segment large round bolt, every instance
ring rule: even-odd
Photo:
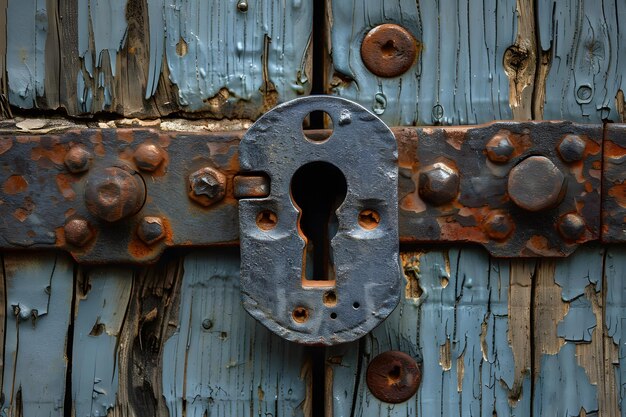
[[[389,403],[400,403],[405,401],[412,397],[416,392],[421,382],[421,372],[418,364],[412,357],[405,353],[398,351],[387,351],[375,357],[368,366],[366,377],[367,384],[369,389],[374,396],[380,400]]]
[[[523,209],[534,212],[540,211],[554,207],[558,204],[563,195],[564,189],[565,178],[562,172],[555,166],[551,160],[543,156],[532,156],[523,160],[512,169],[509,175],[508,182],[508,194],[512,201],[518,206]]]
[[[514,222],[509,214],[499,211],[492,211],[485,217],[483,224],[485,233],[491,238],[495,240],[504,240],[511,234],[514,228]]]
[[[154,144],[144,143],[139,146],[136,150],[134,156],[135,162],[138,168],[144,171],[150,172],[155,171],[164,160],[164,156],[161,148]]]
[[[66,154],[64,159],[64,163],[68,170],[73,173],[80,173],[88,170],[92,157],[91,153],[81,145],[77,145],[72,147]]]
[[[441,205],[450,202],[457,196],[458,192],[460,179],[456,170],[443,163],[436,163],[425,168],[419,175],[419,195],[426,200],[434,205]]]
[[[137,232],[139,237],[142,241],[148,245],[151,245],[161,240],[165,237],[165,229],[162,218],[151,216],[146,216],[140,221]]]
[[[119,167],[109,167],[100,171],[92,173],[87,182],[85,190],[85,200],[88,210],[95,216],[108,222],[115,222],[133,215],[139,212],[145,200],[146,193],[145,184],[139,175],[128,171]]]
[[[486,145],[487,156],[491,162],[502,163],[509,161],[515,149],[509,138],[507,134],[498,133],[491,138]]]
[[[411,33],[399,25],[393,24],[382,24],[371,29],[366,35],[361,45],[361,57],[368,70],[381,77],[396,77],[406,72],[414,63],[416,59],[418,51],[418,43]]]
[[[226,189],[226,177],[222,173],[215,169],[210,167],[205,167],[193,173],[189,177],[189,195],[191,199],[206,207],[223,199]]]
[[[583,158],[586,145],[585,141],[579,136],[573,134],[569,134],[564,137],[558,146],[557,150],[563,161],[568,162],[575,162],[579,161]]]
[[[562,216],[559,221],[557,227],[562,237],[567,240],[571,241],[575,241],[579,239],[584,232],[586,227],[584,219],[576,213],[569,213]]]
[[[74,218],[67,221],[64,227],[64,233],[66,242],[74,246],[81,247],[87,244],[93,237],[93,233],[89,224],[87,220],[80,218]]]

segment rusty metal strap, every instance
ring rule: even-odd
[[[55,135],[0,136],[0,249],[61,248],[70,252],[77,261],[96,263],[120,262],[141,263],[154,261],[166,247],[237,244],[239,232],[236,194],[250,196],[266,194],[271,183],[261,177],[238,177],[238,144],[243,133],[188,133],[135,129],[74,130]],[[563,122],[499,122],[481,126],[405,128],[393,128],[399,147],[399,230],[402,243],[448,242],[481,243],[492,255],[504,257],[567,256],[581,243],[594,240],[625,242],[626,192],[624,162],[626,158],[626,125],[582,125]],[[376,167],[360,167],[367,171]]]

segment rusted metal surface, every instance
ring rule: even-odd
[[[118,262],[144,263],[155,260],[167,246],[238,244],[239,232],[236,197],[262,198],[268,195],[271,185],[268,177],[256,173],[251,177],[239,175],[238,146],[242,133],[178,133],[139,129],[67,131],[56,135],[0,135],[0,249],[61,248],[70,251],[79,262]],[[399,151],[399,221],[400,241],[407,243],[453,242],[480,243],[493,255],[502,257],[566,256],[582,243],[601,239],[606,242],[626,242],[625,125],[608,124],[602,145],[603,126],[548,122],[507,122],[478,126],[455,127],[393,128]],[[122,170],[137,181],[130,188],[139,188],[137,202],[145,186],[145,200],[136,213],[137,205],[109,207],[125,187],[104,187],[105,194],[88,190],[103,181],[119,185],[118,176],[105,173]],[[138,234],[143,217],[157,217],[162,220],[164,236],[148,245]],[[563,175],[561,190],[533,194],[532,190],[541,189],[556,170]],[[523,169],[537,159],[544,168],[541,175],[531,168],[525,175]],[[533,212],[533,198],[543,210]],[[122,214],[120,221],[109,222],[110,209],[114,220]],[[523,189],[531,190],[526,204]]]
[[[243,198],[239,200],[241,264],[240,283],[244,308],[263,325],[285,339],[308,345],[332,345],[357,340],[379,325],[395,308],[400,299],[402,279],[399,265],[397,144],[391,131],[382,121],[360,105],[338,97],[308,96],[280,105],[260,118],[245,134],[239,148],[241,174],[265,172],[271,180],[270,193],[265,197]],[[324,111],[332,119],[335,129],[327,139],[319,141],[307,137],[302,129],[302,121],[314,110]]]
[[[408,70],[416,61],[420,47],[418,42],[408,30],[396,24],[382,24],[370,30],[365,36],[361,44],[361,57],[364,64],[368,70],[378,76],[387,78],[400,76]]]
[[[626,241],[626,125],[622,125],[608,124],[606,130],[606,134],[604,144],[603,185],[602,193],[603,197],[602,206],[603,210],[602,215],[602,241],[609,243]]]
[[[421,382],[421,372],[420,367],[413,357],[403,352],[399,351],[387,351],[376,356],[369,364],[367,369],[366,380],[368,388],[373,395],[380,400],[389,403],[399,403],[409,400],[417,391]]]

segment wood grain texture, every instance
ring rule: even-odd
[[[532,15],[525,11],[519,12],[518,7],[526,7],[532,2],[511,0],[501,1],[492,0],[469,2],[462,0],[419,1],[399,0],[381,2],[376,0],[331,1],[330,49],[332,68],[328,78],[327,91],[358,102],[375,113],[390,125],[472,124],[488,122],[497,119],[511,119],[513,115],[509,101],[510,97],[519,97],[514,105],[521,115],[527,115],[528,111],[525,102],[532,89],[533,58]],[[396,23],[408,29],[421,44],[421,51],[415,65],[403,75],[395,78],[380,78],[368,71],[361,60],[360,47],[362,39],[370,29],[382,23]],[[517,67],[513,72],[515,92],[509,93],[509,81],[503,65],[505,53],[509,47],[517,48]],[[526,59],[518,59],[526,53]]]
[[[66,256],[40,253],[36,256],[29,254],[4,254],[5,314],[5,329],[1,415],[21,417],[26,416],[64,416],[64,411],[67,368],[66,347],[73,292],[73,264]]]

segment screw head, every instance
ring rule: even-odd
[[[491,138],[486,145],[487,156],[490,161],[498,163],[503,163],[509,161],[515,149],[508,136],[508,134],[498,133]]]
[[[375,357],[368,365],[366,377],[367,384],[370,391],[375,397],[382,401],[389,403],[400,403],[406,401],[416,393],[421,381],[421,370],[415,359],[403,352],[397,351],[387,351]]]
[[[68,220],[64,226],[64,230],[65,238],[66,242],[74,246],[78,247],[82,247],[86,245],[93,237],[93,233],[89,224],[87,220],[80,218],[74,218],[69,220]]]
[[[510,215],[504,212],[494,210],[488,214],[484,220],[483,225],[485,233],[491,238],[495,240],[504,240],[511,234],[514,229],[514,223]]]
[[[564,161],[569,163],[578,161],[582,160],[586,146],[585,142],[579,135],[569,134],[564,137],[559,144],[557,149],[559,154]]]
[[[419,175],[419,184],[418,191],[421,197],[434,205],[438,206],[452,201],[457,196],[458,192],[460,179],[456,170],[443,163],[436,163],[425,168]]]
[[[557,227],[562,237],[567,240],[571,241],[575,241],[579,239],[584,232],[586,227],[584,219],[579,215],[575,213],[567,213],[560,218]]]
[[[370,72],[381,77],[396,77],[401,75],[407,71],[415,62],[418,52],[418,42],[408,30],[396,24],[383,24],[375,27],[368,32],[364,38],[361,45],[361,57],[364,64]]]
[[[207,207],[223,199],[226,191],[226,177],[222,173],[215,169],[210,167],[204,167],[193,173],[189,177],[189,197],[196,202],[203,206]]]
[[[70,148],[70,149],[66,154],[64,159],[64,163],[66,167],[70,172],[75,173],[80,173],[88,170],[92,157],[91,153],[87,149],[81,145],[77,145]]]
[[[97,172],[92,173],[86,184],[85,191],[85,202],[88,209],[93,215],[107,222],[115,222],[131,216],[139,212],[145,200],[146,193],[145,184],[138,174],[130,172],[120,167],[109,167]]]
[[[161,240],[165,237],[165,229],[162,218],[151,216],[146,216],[140,221],[137,232],[139,237],[142,241],[148,245],[151,245]]]
[[[134,158],[136,164],[138,168],[144,171],[151,172],[155,171],[160,165],[164,159],[163,150],[155,144],[145,143],[139,146],[135,151]]]
[[[532,156],[523,160],[512,169],[509,175],[507,187],[509,196],[514,203],[521,208],[532,212],[536,212],[548,209],[557,205],[563,196],[565,179],[564,175],[554,164],[551,160],[543,156]]]
[[[247,12],[248,8],[248,1],[246,0],[239,0],[237,4],[237,7],[240,12]]]

